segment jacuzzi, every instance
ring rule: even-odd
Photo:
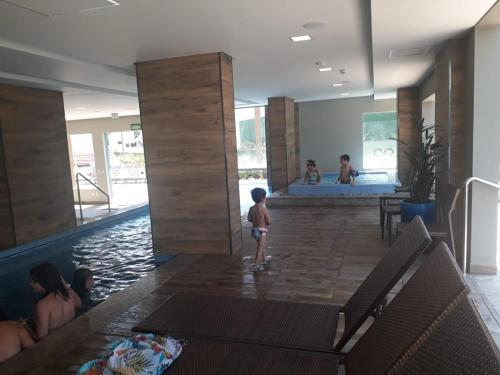
[[[402,186],[397,179],[395,173],[364,171],[360,171],[354,186],[343,184],[334,184],[338,177],[338,173],[323,173],[320,184],[314,185],[302,185],[303,177],[288,186],[288,195],[293,196],[331,196],[354,195],[377,195],[389,193],[394,193],[395,187]]]

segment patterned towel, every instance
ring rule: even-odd
[[[84,364],[78,371],[78,375],[113,375],[117,374],[130,375],[161,375],[166,368],[170,366],[173,362],[181,353],[184,342],[180,340],[176,340],[170,337],[162,337],[151,334],[134,335],[134,337],[113,342],[109,347],[109,353],[107,357],[90,361]]]

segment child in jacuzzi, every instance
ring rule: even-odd
[[[316,161],[311,159],[306,161],[306,172],[303,180],[303,184],[314,185],[319,184],[321,180],[321,175],[319,170],[317,167]]]
[[[348,184],[355,185],[355,180],[359,173],[354,169],[350,163],[350,157],[348,154],[340,155],[340,170],[339,175],[336,181],[336,184]]]

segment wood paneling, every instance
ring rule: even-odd
[[[299,178],[301,174],[300,170],[301,170],[300,146],[300,136],[299,115],[299,104],[295,102],[294,109],[294,114],[295,136],[295,151],[296,173],[296,178]]]
[[[419,142],[420,136],[416,128],[416,124],[421,120],[421,113],[422,111],[419,90],[416,86],[411,88],[403,88],[397,90],[398,133],[398,139],[403,142],[398,142],[398,176],[401,182],[405,185],[407,184],[408,174],[410,169],[410,165],[404,153],[410,145],[414,145]],[[408,146],[403,143],[404,141]]]
[[[7,172],[5,168],[5,161],[4,157],[1,124],[0,122],[0,249],[4,249],[15,245],[14,224],[12,218],[9,189],[8,190]]]
[[[459,186],[463,183],[469,173],[466,167],[467,163],[466,157],[467,139],[465,112],[465,39],[453,39],[447,43],[436,58],[436,123],[438,127],[438,133],[445,146],[442,152],[442,160],[440,164],[438,181],[440,185],[451,184]]]
[[[19,244],[68,229],[76,225],[71,181],[63,100],[61,92],[27,88],[5,85],[0,85],[0,118],[4,152],[5,170],[9,188],[11,209],[16,243]]]
[[[471,131],[472,121],[468,124],[466,117],[466,92],[465,88],[466,68],[465,64],[466,42],[465,38],[449,40],[436,57],[436,119],[437,133],[443,145],[441,152],[441,158],[438,168],[437,181],[436,185],[439,193],[438,199],[449,202],[452,198],[447,188],[449,184],[457,187],[461,187],[466,178],[471,175],[472,145]],[[463,242],[464,219],[463,214],[464,209],[463,194],[458,201],[454,218],[453,218],[458,261],[461,262]]]
[[[274,191],[286,187],[297,179],[296,141],[295,112],[293,99],[282,97],[276,97],[274,98],[269,98],[268,104],[269,122],[268,120],[269,136],[267,140],[269,144],[270,162],[267,169],[271,169],[271,186]]]
[[[231,58],[223,53],[208,54],[137,63],[137,74],[140,106],[144,140],[154,248],[155,254],[201,253],[228,254],[239,252],[241,248],[241,232],[234,110],[232,67]]]

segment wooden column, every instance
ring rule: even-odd
[[[301,169],[300,148],[300,136],[299,115],[299,104],[295,102],[294,107],[294,112],[295,134],[295,151],[296,173],[296,178],[299,178],[301,174]]]
[[[152,226],[153,242],[155,255],[191,253],[235,254],[241,250],[241,231],[234,109],[232,59],[224,53],[207,54],[137,63],[137,77],[144,143]]]
[[[465,46],[464,39],[454,39],[449,41],[436,57],[436,117],[437,133],[444,145],[438,176],[438,185],[443,186],[449,184],[460,186],[470,173],[471,163],[467,161],[468,140],[466,135],[467,131],[465,117],[465,72]]]
[[[19,87],[0,84],[0,218],[1,248],[23,243],[68,229],[76,225],[71,180],[63,99],[61,92]]]
[[[294,100],[286,97],[275,97],[268,99],[268,114],[269,112],[268,131],[269,136],[267,140],[269,157],[268,171],[270,169],[271,182],[270,185],[273,191],[286,187],[297,179],[296,141],[295,116]]]
[[[422,109],[421,105],[419,89],[418,87],[412,87],[410,88],[402,88],[397,90],[397,104],[398,126],[398,138],[401,142],[398,142],[398,176],[403,185],[407,185],[408,176],[410,169],[410,165],[404,153],[408,147],[419,142],[420,135],[415,125],[421,120],[421,113]],[[409,145],[405,146],[402,142],[404,142]]]

